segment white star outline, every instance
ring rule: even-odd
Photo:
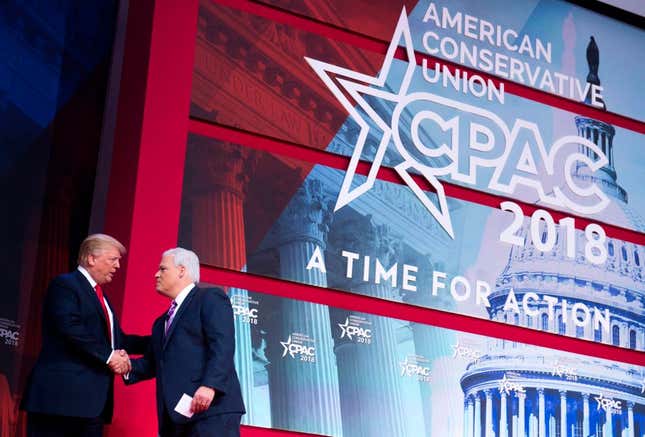
[[[393,167],[426,208],[449,235],[454,239],[454,233],[450,217],[444,188],[435,175],[449,174],[451,166],[440,169],[434,169],[415,160],[405,148],[401,141],[398,130],[398,120],[407,104],[421,97],[448,105],[449,100],[427,93],[407,93],[416,65],[416,61],[405,6],[400,16],[380,72],[375,78],[371,76],[307,57],[304,58],[337,99],[360,127],[360,132],[337,199],[334,211],[338,210],[367,192],[373,187],[390,139],[394,140],[395,147],[405,161]],[[344,89],[383,132],[382,136],[366,180],[352,190],[351,185],[362,154],[370,127],[344,93]],[[405,48],[408,64],[397,94],[377,88],[384,88],[400,39],[405,41]],[[363,97],[363,93],[397,103],[392,115],[390,127]],[[432,202],[408,172],[412,168],[423,175],[436,192],[439,208]],[[445,130],[453,129],[453,145],[458,144],[455,137],[457,120],[444,121],[421,111],[412,122],[412,134],[418,131],[419,118],[429,116]],[[438,157],[447,154],[455,163],[455,151],[445,144],[433,149],[417,145],[428,157]],[[332,79],[332,75],[337,78],[338,86]]]
[[[401,367],[401,376],[405,376],[407,372],[407,376],[410,376],[410,374],[407,368],[408,363],[408,359],[407,357],[403,360],[405,361],[400,361],[399,364]]]
[[[509,381],[506,374],[504,374],[503,378],[499,383],[499,388],[500,392],[504,392],[507,395],[509,395],[511,391],[510,386],[506,383],[509,383]]]
[[[499,383],[499,391],[505,393],[506,395],[510,395],[512,391],[516,391],[518,393],[525,393],[525,389],[520,383],[514,382],[508,378],[505,372],[503,378]]]
[[[453,349],[453,353],[452,358],[456,358],[457,356],[468,359],[472,360],[473,362],[477,362],[481,357],[482,353],[475,349],[466,346],[460,345],[458,341],[455,345],[450,345]]]
[[[344,338],[346,335],[349,340],[352,340],[352,335],[348,332],[347,328],[349,327],[349,320],[347,317],[346,320],[344,324],[338,323],[338,325],[341,329],[342,330],[340,338],[342,338],[340,339]]]
[[[601,408],[608,413],[614,413],[616,409],[620,411],[620,402],[616,402],[613,398],[606,397],[601,393],[593,398],[597,401],[597,411],[601,409]]]
[[[456,358],[458,354],[461,356],[460,351],[460,346],[458,341],[455,345],[451,345],[451,346],[453,349],[453,354],[452,358]]]
[[[606,409],[605,405],[600,405],[603,404],[603,400],[605,399],[603,394],[602,393],[598,396],[595,396],[594,399],[596,400],[597,404],[597,411],[599,411],[601,407],[606,410]]]
[[[280,342],[284,349],[282,356],[283,359],[285,357],[287,353],[293,358],[295,358],[294,353],[293,351],[289,351],[289,347],[291,344],[291,336],[290,334],[286,342]]]
[[[403,8],[380,71],[376,77],[370,76],[308,57],[304,58],[361,129],[336,201],[334,212],[350,203],[372,188],[391,139],[403,161],[393,168],[439,224],[451,238],[455,238],[444,188],[436,176],[449,175],[457,181],[469,184],[476,184],[476,170],[478,166],[495,168],[488,187],[511,195],[519,184],[534,187],[542,201],[555,206],[564,206],[582,214],[591,214],[603,210],[609,203],[609,198],[596,186],[581,188],[575,185],[570,174],[565,172],[566,185],[576,194],[583,197],[595,195],[600,199],[599,203],[589,206],[578,204],[567,197],[559,187],[554,187],[553,194],[545,193],[541,183],[515,174],[507,185],[500,182],[501,173],[511,151],[511,146],[523,128],[531,130],[540,139],[538,125],[521,119],[516,120],[511,130],[501,118],[491,111],[427,92],[407,93],[417,64],[405,8]],[[399,121],[407,106],[413,102],[423,102],[451,108],[460,113],[472,113],[487,119],[498,128],[506,146],[501,156],[491,160],[474,157],[470,161],[468,174],[461,174],[457,170],[459,139],[459,114],[448,120],[429,110],[416,110],[410,124],[410,138],[418,153],[430,158],[447,157],[451,163],[440,167],[434,167],[418,162],[406,149],[399,132]],[[579,153],[567,157],[565,165],[569,169],[576,159],[581,160],[594,172],[608,163],[608,159],[596,144],[580,136],[568,135],[554,141],[548,154],[541,139],[537,144],[548,175],[554,175],[554,160],[558,150],[572,143],[586,146],[600,158],[592,162]],[[367,122],[356,108],[361,108],[382,133],[381,139],[367,176],[366,181],[351,188],[370,128]],[[384,89],[398,45],[402,39],[408,63],[397,93]],[[445,142],[434,148],[425,147],[419,136],[420,124],[424,119],[431,120],[445,132],[451,131],[450,147]],[[383,119],[365,99],[364,94],[395,103],[390,126]],[[437,202],[433,202],[413,178],[412,174],[420,174],[436,192]]]

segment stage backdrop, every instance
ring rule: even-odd
[[[205,265],[315,286],[320,294],[329,289],[471,316],[639,351],[645,350],[645,283],[643,278],[645,197],[639,187],[645,160],[644,114],[640,100],[642,60],[636,56],[644,40],[643,31],[570,4],[555,1],[495,2],[384,2],[347,5],[343,2],[267,2],[269,7],[200,2],[192,92],[190,133],[187,139],[178,244],[195,249]],[[396,320],[292,300],[231,288],[237,316],[238,370],[242,377],[248,408],[245,424],[338,436],[497,435],[597,435],[644,434],[643,367],[631,366]],[[370,38],[355,43],[355,32],[384,42],[380,53],[370,49]],[[345,29],[330,35],[307,20]]]
[[[236,363],[250,414],[244,422],[254,425],[338,436],[482,436],[488,429],[494,436],[543,435],[555,436],[598,435],[622,435],[623,430],[634,429],[639,437],[645,430],[645,412],[642,407],[642,393],[645,375],[645,367],[621,363],[406,321],[270,295],[259,291],[231,288],[229,292],[233,303],[237,333]]]
[[[319,19],[324,9],[326,21],[380,37],[391,31],[385,57],[292,25],[279,23],[246,11],[205,1],[200,6],[191,112],[195,123],[187,144],[180,243],[202,249],[210,237],[220,239],[245,256],[235,265],[216,258],[205,263],[391,299],[639,350],[645,349],[643,257],[645,198],[638,186],[644,160],[643,114],[633,91],[642,87],[637,60],[622,68],[643,40],[642,31],[562,2],[519,3],[509,12],[501,1],[479,6],[466,2],[424,2],[371,8],[382,28],[353,21],[366,11],[330,4],[296,12]],[[213,202],[217,190],[238,195],[240,229],[218,225],[216,218],[231,211],[229,201]],[[301,154],[302,160],[281,152],[275,142],[331,151],[324,155]],[[230,141],[222,126],[272,138],[275,144],[259,146],[255,134],[242,142]],[[311,243],[307,251],[286,255],[284,245],[298,237]],[[348,160],[334,159],[335,154],[352,157]],[[330,278],[322,285],[316,275]]]
[[[172,163],[182,174],[177,243],[199,253],[205,281],[227,287],[236,313],[236,363],[247,407],[244,425],[333,436],[645,436],[645,279],[645,194],[641,188],[645,159],[643,30],[572,4],[556,0],[487,1],[266,1],[248,2],[201,0],[198,8],[195,55],[184,159]]]

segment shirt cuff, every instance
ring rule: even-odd
[[[107,361],[104,363],[108,364],[110,361],[114,353],[114,350],[112,350],[112,351],[108,357]]]

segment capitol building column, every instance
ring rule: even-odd
[[[428,308],[437,307],[448,307],[453,303],[450,301],[445,301],[440,299],[448,299],[453,300],[449,297],[432,296],[431,285],[434,271],[442,269],[437,267],[429,255],[428,255],[401,260],[409,265],[422,266],[416,274],[416,290],[406,290],[399,284],[401,294],[405,303]],[[432,330],[427,329],[427,325],[411,321],[410,326],[412,331],[415,354],[428,358],[434,356],[437,350],[443,347],[442,341],[438,339]],[[427,429],[431,429],[432,413],[434,406],[432,402],[432,387],[428,384],[419,384],[420,388],[424,419]],[[471,429],[473,420],[471,413],[470,417]]]
[[[628,422],[627,437],[635,437],[635,430],[634,425],[635,427],[634,420],[633,409],[635,405],[634,402],[629,402],[627,403],[628,411]]]
[[[474,437],[474,421],[473,423],[474,409],[473,400],[471,396],[467,396],[467,400],[466,405],[467,403],[466,414],[466,428],[465,437]]]
[[[292,299],[280,299],[279,315],[269,327],[288,340],[295,333],[310,337],[314,342],[306,345],[315,347],[314,362],[303,361],[285,354],[281,344],[271,344],[267,349],[271,363],[268,367],[272,423],[273,427],[327,435],[342,436],[338,375],[333,349],[329,311],[326,306]],[[332,205],[319,180],[307,179],[296,193],[282,214],[276,227],[275,241],[279,249],[280,278],[323,287],[327,286],[326,273],[317,268],[306,269],[316,250],[323,257],[332,214]],[[307,414],[298,413],[305,410]]]
[[[369,324],[372,333],[371,344],[358,344],[354,342],[337,339],[336,353],[339,371],[341,404],[345,405],[343,418],[343,431],[346,436],[363,435],[406,436],[406,416],[403,409],[401,371],[402,364],[397,349],[396,329],[393,320],[368,314],[361,315]],[[399,242],[387,226],[374,224],[369,216],[352,217],[341,223],[335,222],[330,241],[330,246],[341,247],[345,250],[366,255],[374,262],[378,261],[386,268],[397,261]],[[379,283],[365,281],[360,274],[345,282],[343,287],[360,294],[394,301],[394,288],[388,281]],[[431,429],[430,415],[424,415],[426,429]],[[364,395],[352,405],[351,398],[360,392]],[[355,415],[356,402],[364,413]],[[431,408],[430,404],[424,404],[424,408]]]
[[[250,171],[256,165],[256,156],[251,150],[226,143],[214,143],[201,137],[191,136],[189,143],[190,168],[198,169],[188,175],[192,193],[191,206],[191,236],[190,247],[197,253],[202,263],[242,271],[246,266],[246,249],[244,215],[244,204]],[[242,419],[242,424],[253,423],[254,418],[253,397],[254,382],[251,333],[250,324],[235,316],[235,349],[234,362],[240,381],[247,412]],[[232,304],[248,305],[248,290],[230,287],[228,291]]]
[[[567,434],[567,390],[559,390],[560,398],[560,436],[566,436]]]
[[[475,420],[474,427],[474,437],[481,437],[481,398],[479,392],[475,392],[474,396],[475,398],[475,405],[474,416]]]
[[[465,437],[469,437],[469,426],[468,405],[468,399],[467,395],[464,401],[464,408],[463,429],[463,436]]]
[[[518,428],[517,437],[525,437],[525,404],[526,394],[524,393],[517,392],[518,402]]]
[[[493,407],[492,403],[493,401],[492,396],[492,392],[490,389],[486,389],[485,392],[486,401],[485,412],[485,437],[494,437],[492,415],[493,417]]]
[[[499,433],[499,437],[508,437],[508,428],[507,405],[507,395],[504,391],[500,389],[500,414]]]
[[[608,408],[605,412],[606,419],[605,422],[603,437],[613,437],[613,426],[612,413],[611,409]]]
[[[590,422],[589,399],[589,393],[582,393],[583,405],[583,435],[587,437],[590,433]]]
[[[539,434],[538,432],[539,437],[546,437],[546,422],[545,405],[544,388],[537,388],[538,396],[538,424]]]

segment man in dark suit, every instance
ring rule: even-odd
[[[199,279],[199,260],[194,252],[181,248],[175,248],[164,252],[156,277],[156,288],[159,293],[172,299],[169,310],[155,321],[152,328],[152,336],[148,351],[143,358],[132,361],[132,370],[126,377],[126,383],[130,384],[156,376],[156,392],[159,429],[160,436],[239,437],[241,415],[245,413],[239,382],[234,365],[234,352],[235,346],[233,312],[229,297],[220,288],[202,288],[195,286]],[[184,394],[192,397],[190,411],[186,416],[174,410]]]
[[[43,306],[42,348],[28,381],[21,406],[28,414],[28,433],[29,437],[52,436],[80,437],[103,436],[103,424],[111,421],[113,409],[113,373],[125,374],[130,368],[129,356],[123,349],[136,353],[143,353],[147,348],[149,338],[124,334],[107,299],[103,294],[102,286],[112,281],[113,276],[120,265],[121,256],[126,252],[124,246],[114,238],[103,234],[89,235],[82,243],[79,252],[78,267],[75,271],[58,276],[50,283]]]

